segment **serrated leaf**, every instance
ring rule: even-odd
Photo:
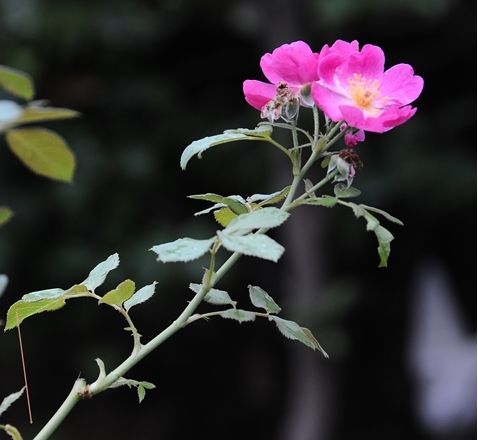
[[[212,206],[203,210],[194,213],[194,216],[198,216],[210,213],[210,212],[215,210],[219,210],[225,207],[225,205],[221,203],[219,204],[220,203],[216,204],[215,204]],[[230,209],[226,207],[226,210],[227,208],[230,212]],[[233,215],[232,211],[231,212]]]
[[[237,213],[236,215],[230,208],[226,207],[224,207],[214,212],[214,217],[217,222],[223,227],[227,227],[232,220],[237,217]]]
[[[228,250],[232,252],[238,252],[245,255],[261,258],[275,262],[281,257],[285,249],[278,243],[269,237],[263,234],[250,234],[243,236],[238,236],[230,235],[224,232],[218,231],[218,236],[223,246]]]
[[[114,253],[116,254],[111,255],[104,261],[100,263],[91,271],[86,280],[79,284],[86,286],[87,289],[93,291],[102,284],[105,280],[109,272],[117,268],[119,264],[119,257],[118,253]]]
[[[256,229],[265,228],[270,229],[279,226],[286,221],[290,214],[277,208],[271,207],[260,209],[246,214],[242,214],[238,216],[230,222],[225,230],[228,234],[237,232],[240,233],[246,233]]]
[[[60,288],[51,288],[53,289],[48,289],[29,293],[22,296],[22,300],[26,302],[31,302],[38,301],[44,299],[54,299],[60,297],[65,294],[65,290]]]
[[[30,75],[15,69],[5,66],[0,66],[0,86],[13,95],[24,99],[29,100],[33,98],[34,92],[34,85]]]
[[[220,135],[209,136],[199,140],[196,140],[186,147],[181,156],[180,161],[180,165],[183,170],[186,169],[187,164],[194,155],[198,155],[198,158],[201,158],[202,153],[211,147],[226,143],[244,140],[251,140],[253,141],[262,140],[270,136],[270,127],[267,128],[263,127],[259,127],[254,130],[238,129],[240,130],[229,130]]]
[[[327,354],[322,348],[315,338],[309,330],[300,326],[295,322],[283,319],[276,316],[272,316],[269,318],[275,322],[278,329],[282,335],[289,339],[295,340],[300,342],[312,349],[321,351],[324,356],[328,358]]]
[[[25,389],[25,387],[22,388],[22,389],[5,397],[0,405],[0,416],[17,400],[21,397]]]
[[[361,191],[359,189],[352,187],[346,187],[348,186],[342,183],[339,183],[334,186],[334,193],[337,198],[352,198],[361,195]]]
[[[192,199],[199,200],[209,201],[213,203],[222,203],[224,196],[212,193],[207,193],[203,194],[199,194],[191,195],[187,196],[187,197]]]
[[[290,189],[290,186],[287,186],[280,191],[269,194],[255,194],[247,198],[247,202],[251,203],[260,202],[259,205],[264,206],[278,203],[282,200],[286,198]]]
[[[8,425],[0,425],[0,429],[2,429],[10,436],[12,440],[23,440],[21,435],[17,428],[11,425],[7,424]]]
[[[264,290],[261,287],[249,285],[248,287],[250,299],[253,305],[256,307],[264,309],[268,313],[274,314],[279,313],[281,309],[271,296]]]
[[[77,295],[84,294],[88,294],[89,292],[86,286],[82,284],[76,284],[65,291],[65,299],[69,299],[70,296],[73,297]]]
[[[0,226],[7,223],[13,216],[13,212],[10,208],[6,207],[0,207]]]
[[[0,274],[0,297],[2,296],[8,284],[8,276],[4,274]]]
[[[230,197],[225,197],[222,202],[236,214],[244,214],[249,212],[249,211],[246,205],[245,205],[240,201],[234,198]]]
[[[123,305],[126,311],[128,311],[134,306],[141,303],[145,302],[153,296],[155,292],[155,287],[157,284],[156,280],[152,284],[144,286],[140,289],[129,299],[125,301]]]
[[[21,300],[13,304],[9,309],[7,313],[7,322],[4,331],[10,330],[23,322],[27,318],[33,315],[49,311],[54,311],[62,308],[65,304],[65,299],[61,297],[54,299],[45,299],[33,302],[28,302]]]
[[[75,159],[74,155],[61,136],[50,130],[42,128],[22,128],[7,130],[6,135],[7,143],[10,149],[24,165],[32,171],[42,176],[65,182],[72,182],[75,166]]]
[[[98,302],[99,304],[104,303],[111,305],[115,305],[120,306],[134,294],[135,290],[135,284],[132,280],[128,279],[122,282],[114,289],[105,294]]]
[[[232,308],[234,309],[229,309],[222,312],[218,315],[220,316],[227,319],[232,319],[238,321],[239,323],[246,322],[250,322],[255,320],[255,314],[252,312],[240,309],[238,309]]]
[[[129,388],[133,387],[137,388],[138,397],[139,399],[139,403],[141,403],[145,396],[146,390],[150,390],[156,388],[156,386],[150,382],[133,380],[121,377],[113,383],[109,388],[115,388],[127,385]]]
[[[230,298],[228,292],[222,290],[211,288],[204,298],[204,301],[214,305],[232,305],[234,308],[237,303]],[[194,293],[199,293],[202,288],[202,284],[190,283],[189,287]]]
[[[401,220],[382,210],[377,208],[362,204],[360,206],[367,210],[377,213],[381,215],[389,221],[398,224],[402,226],[404,226],[404,224]]]
[[[335,206],[337,203],[337,199],[334,197],[325,195],[321,197],[307,199],[303,202],[301,203],[309,205],[321,206],[330,208]]]
[[[150,249],[158,255],[157,260],[164,263],[169,262],[188,262],[199,258],[206,253],[207,253],[214,242],[215,238],[204,240],[200,240],[188,238],[182,238],[169,243],[154,246]]]
[[[31,105],[24,108],[20,118],[17,119],[15,123],[18,124],[22,124],[45,121],[60,120],[69,119],[74,118],[80,116],[79,112],[74,111],[69,109],[62,108],[44,107],[36,105]]]

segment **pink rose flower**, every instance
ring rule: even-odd
[[[261,58],[260,65],[265,76],[271,83],[254,80],[246,80],[243,84],[243,89],[246,101],[253,107],[262,111],[262,117],[267,117],[272,120],[277,119],[284,113],[283,108],[287,113],[293,110],[298,111],[298,105],[312,106],[313,102],[310,98],[310,89],[313,82],[318,80],[318,54],[312,52],[311,48],[303,41],[298,41],[283,45],[277,48],[271,53],[267,53]],[[295,116],[290,114],[288,116]]]
[[[381,133],[389,130],[405,122],[415,114],[416,109],[408,105],[419,96],[423,88],[423,79],[419,76],[415,75],[412,67],[407,64],[397,64],[384,72],[384,53],[379,47],[367,44],[360,51],[357,40],[350,43],[339,40],[330,47],[326,45],[321,51],[318,66],[318,75],[320,79],[312,85],[312,96],[317,106],[322,109],[329,118],[334,121],[344,120],[349,126],[367,131]]]

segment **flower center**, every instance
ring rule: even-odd
[[[353,76],[348,79],[350,95],[355,104],[365,112],[368,116],[377,116],[380,112],[381,108],[377,106],[379,98],[382,98],[379,91],[380,83],[377,79],[372,80],[362,77],[362,75],[354,73]]]

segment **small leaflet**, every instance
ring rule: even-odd
[[[135,283],[131,280],[127,279],[122,282],[114,289],[105,294],[98,302],[99,304],[103,303],[111,305],[117,305],[119,306],[133,295],[135,291]]]
[[[308,329],[300,327],[297,323],[280,318],[276,316],[272,316],[269,318],[276,323],[278,329],[282,335],[289,339],[295,340],[300,342],[314,350],[318,350],[327,358],[329,357],[312,334]]]
[[[117,252],[106,259],[106,260],[98,264],[90,273],[86,280],[79,284],[85,285],[88,290],[93,291],[102,284],[105,280],[109,272],[115,269],[119,266],[119,256]]]
[[[267,207],[246,214],[242,214],[238,216],[229,223],[225,231],[226,233],[241,232],[249,232],[255,229],[266,228],[268,229],[277,227],[284,223],[291,214],[274,207]]]
[[[206,253],[207,253],[214,242],[215,238],[204,240],[200,240],[188,238],[183,238],[172,242],[154,246],[150,249],[158,255],[157,260],[164,263],[169,262],[188,262],[199,258]]]
[[[127,312],[134,306],[141,303],[145,302],[153,296],[155,292],[155,287],[157,284],[156,280],[152,284],[144,286],[140,289],[130,298],[124,302],[123,306]]]
[[[4,331],[12,329],[23,322],[24,319],[36,314],[48,311],[54,311],[60,309],[65,305],[65,300],[63,296],[55,299],[44,299],[33,302],[28,302],[21,300],[13,304],[8,310],[6,323]]]
[[[65,292],[65,290],[60,288],[54,288],[38,291],[32,292],[22,296],[22,300],[26,302],[31,302],[38,301],[42,299],[54,299],[62,296]]]
[[[222,312],[221,312],[219,316],[220,316],[227,319],[232,319],[238,321],[239,323],[246,322],[250,322],[255,320],[256,315],[252,312],[240,309],[238,309],[232,308],[234,309],[229,309]]]
[[[259,286],[255,286],[249,285],[248,288],[251,301],[254,306],[266,310],[266,312],[274,314],[279,313],[281,309],[271,296]]]
[[[237,236],[228,234],[225,232],[218,231],[217,233],[222,245],[228,250],[232,252],[238,252],[245,255],[252,256],[275,262],[277,262],[284,252],[285,248],[269,237],[263,234],[250,234],[243,236]]]
[[[25,387],[22,388],[22,389],[5,397],[0,405],[0,416],[10,407],[12,403],[13,403],[21,397],[25,389]]]
[[[204,298],[204,301],[214,305],[232,305],[234,308],[238,302],[232,300],[227,291],[211,288]],[[202,287],[202,284],[191,283],[189,286],[190,289],[197,294],[199,293]]]

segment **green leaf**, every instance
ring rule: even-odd
[[[280,313],[281,309],[270,295],[259,286],[255,286],[249,285],[248,287],[250,299],[254,306],[260,308],[265,309],[267,313],[271,313],[273,314]]]
[[[152,284],[144,286],[140,289],[129,299],[125,301],[123,305],[126,311],[128,311],[134,306],[141,303],[145,302],[153,296],[155,292],[155,287],[157,284],[156,280]]]
[[[234,309],[229,309],[222,312],[218,315],[220,316],[227,319],[232,319],[238,321],[239,323],[246,322],[250,322],[255,320],[256,315],[252,312],[240,309],[238,309],[232,308]]]
[[[5,397],[0,405],[0,416],[17,400],[21,397],[25,389],[25,387],[22,388],[22,389]]]
[[[346,187],[348,186],[342,183],[340,183],[335,185],[334,190],[335,196],[338,198],[351,198],[359,196],[362,192],[356,188],[352,187]]]
[[[109,272],[117,268],[119,264],[119,257],[118,253],[114,253],[116,254],[111,255],[104,261],[98,264],[89,274],[86,280],[85,280],[80,284],[85,286],[89,290],[93,291],[98,287],[103,284]]]
[[[33,302],[27,302],[22,300],[18,301],[11,306],[8,311],[6,325],[4,331],[12,329],[23,322],[27,318],[33,315],[48,311],[54,311],[62,308],[65,304],[65,299],[62,297],[59,298],[51,299],[45,299]]]
[[[325,195],[321,197],[306,199],[303,203],[302,201],[303,204],[320,206],[329,207],[334,207],[337,203],[337,199],[334,197],[326,195]]]
[[[8,284],[8,276],[4,274],[0,274],[0,297],[2,296]]]
[[[282,200],[286,198],[290,190],[290,186],[288,186],[281,190],[282,191],[275,192],[271,194],[255,194],[247,198],[247,202],[251,203],[260,202],[258,206],[264,206],[278,203]]]
[[[312,334],[308,329],[300,327],[297,323],[277,317],[278,316],[272,316],[269,318],[276,323],[278,329],[286,338],[298,341],[311,348],[315,351],[315,350],[319,350],[327,359],[329,357]]]
[[[236,215],[248,213],[249,211],[246,205],[244,205],[241,201],[236,198],[229,196],[230,197],[225,197],[222,202],[236,214],[238,214]]]
[[[243,236],[238,236],[230,235],[224,232],[218,231],[218,236],[223,246],[228,250],[232,252],[238,252],[245,255],[258,257],[275,262],[280,258],[284,251],[285,248],[269,237],[263,234],[250,234]]]
[[[30,75],[15,69],[5,66],[0,66],[0,87],[4,88],[8,92],[15,96],[28,100],[32,99],[34,95],[34,85]]]
[[[32,104],[24,108],[21,117],[14,124],[24,124],[36,122],[69,119],[74,118],[80,116],[80,113],[69,109],[62,108],[44,107],[37,105]]]
[[[389,221],[398,224],[404,227],[404,223],[402,221],[383,210],[373,207],[367,205],[361,204],[360,206],[369,211],[371,211],[377,213],[381,215]]]
[[[211,288],[204,298],[204,301],[214,305],[232,305],[234,308],[238,302],[233,301],[227,292],[222,290]],[[190,283],[189,287],[194,293],[199,293],[202,288],[202,284]]]
[[[6,207],[0,207],[0,226],[1,226],[9,221],[13,216],[13,212],[10,208]]]
[[[71,182],[73,177],[75,166],[75,157],[63,139],[53,131],[42,128],[23,128],[21,129],[11,129],[6,132],[6,137],[7,143],[10,149],[20,160],[24,165],[32,171],[42,176],[61,181],[67,182]]]
[[[135,284],[132,280],[128,279],[122,282],[114,289],[105,294],[98,302],[99,304],[104,303],[111,305],[115,305],[120,306],[134,294],[135,290]]]
[[[230,130],[226,131],[222,134],[211,136],[192,142],[183,152],[180,159],[180,165],[183,170],[186,169],[187,164],[194,155],[198,155],[198,158],[201,158],[202,153],[211,147],[230,142],[245,140],[263,140],[268,138],[271,133],[271,126],[261,126],[254,130],[241,129],[235,130]]]
[[[60,288],[51,288],[53,289],[48,289],[29,293],[22,296],[22,300],[26,302],[33,302],[38,301],[44,299],[53,299],[58,298],[65,294],[65,290]]]
[[[200,200],[209,201],[213,203],[223,203],[224,196],[212,193],[208,193],[204,194],[200,194],[190,195],[186,197],[193,199],[198,200]]]
[[[200,240],[188,238],[183,238],[172,242],[154,246],[150,249],[158,255],[157,260],[164,263],[169,262],[188,262],[199,258],[206,253],[207,253],[214,242],[215,238],[204,240]]]
[[[108,388],[116,388],[122,386],[128,386],[129,388],[133,387],[137,388],[138,397],[139,399],[139,403],[141,403],[145,396],[147,390],[155,389],[156,387],[155,385],[149,382],[143,381],[138,381],[121,377]]]
[[[11,425],[7,424],[8,425],[0,425],[0,429],[4,430],[11,438],[13,440],[22,440],[22,435],[21,437],[20,433],[17,428]]]
[[[378,268],[387,267],[389,255],[390,257],[391,248],[390,244],[394,237],[387,229],[380,225],[378,219],[368,212],[365,208],[366,205],[359,205],[349,202],[341,202],[351,208],[357,218],[363,217],[367,221],[366,227],[367,231],[373,231],[376,236],[378,243],[378,247],[377,249],[380,259]]]
[[[378,267],[387,267],[388,260],[391,250],[390,242],[395,238],[389,231],[382,226],[379,225],[374,231],[377,238],[379,244],[377,249],[380,258],[380,262]]]
[[[241,214],[230,222],[225,230],[226,233],[232,233],[236,232],[241,233],[245,233],[250,232],[255,229],[265,228],[270,229],[279,226],[286,221],[290,214],[277,208],[271,207],[268,207],[245,214]]]
[[[237,217],[237,213],[236,215],[230,208],[224,207],[214,212],[214,216],[216,221],[223,227],[227,227],[232,220]]]

